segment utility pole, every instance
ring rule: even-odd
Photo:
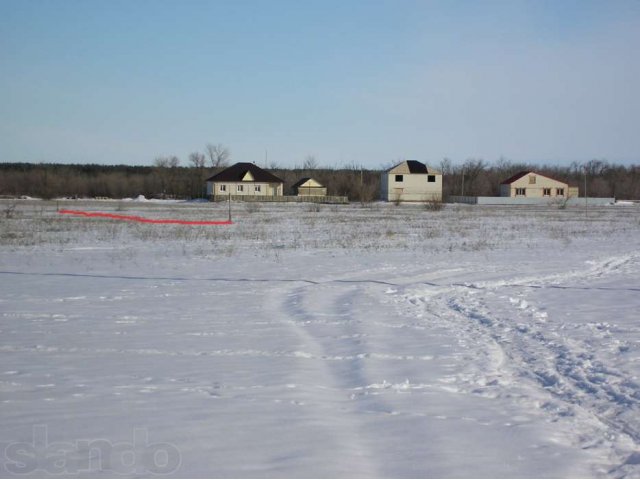
[[[587,185],[587,168],[585,164],[584,171],[584,185],[585,205],[585,219],[587,219],[588,215],[588,204]]]
[[[462,179],[461,192],[461,196],[464,196],[464,168],[462,168]]]

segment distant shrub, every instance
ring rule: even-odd
[[[435,196],[430,199],[426,201],[425,200],[424,206],[425,210],[437,212],[442,210],[444,206],[442,199],[439,197],[435,197]]]
[[[554,207],[558,209],[563,210],[567,207],[570,197],[571,199],[570,195],[565,197],[557,197],[550,201],[549,204]]]
[[[261,207],[259,203],[254,201],[250,201],[246,203],[245,208],[246,212],[251,214],[252,213],[256,213],[260,211]]]
[[[10,219],[15,218],[16,214],[16,202],[12,202],[5,207],[3,213],[5,218]]]

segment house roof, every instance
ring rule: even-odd
[[[238,182],[243,181],[248,182],[271,183],[284,183],[281,179],[252,163],[246,162],[241,162],[233,165],[207,179],[206,181],[217,182]],[[248,172],[253,180],[244,180]]]
[[[502,182],[500,183],[503,185],[510,184],[516,181],[532,172],[528,171],[521,171],[510,177]]]
[[[316,188],[323,187],[323,185],[319,182],[316,180],[310,177],[306,177],[301,179],[300,180],[291,186],[294,188],[295,188],[299,187],[303,185],[307,182],[311,180],[312,180],[318,184],[319,185],[315,186]]]
[[[407,160],[406,163],[409,169],[410,173],[414,173],[418,174],[422,173],[424,174],[428,173],[428,169],[426,165],[418,161],[414,160]]]
[[[399,167],[405,164],[410,174],[438,174],[439,172],[429,168],[424,164],[416,160],[406,160],[390,168],[387,172],[390,172]]]
[[[561,183],[568,183],[551,177],[547,175],[540,174],[530,170],[526,170],[528,171],[523,171],[519,172],[500,183],[502,185],[506,185],[511,184],[516,181],[527,175],[532,174],[547,178]]]

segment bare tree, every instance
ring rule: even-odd
[[[304,170],[314,170],[318,168],[318,162],[315,156],[313,155],[307,155],[304,160],[303,167]]]
[[[486,162],[482,159],[468,158],[461,167],[464,178],[464,192],[468,195],[478,195],[479,191],[476,184],[479,177],[485,170],[487,166]]]
[[[163,156],[159,156],[154,159],[153,163],[154,167],[161,168],[168,168],[169,166],[169,157]]]
[[[205,176],[206,157],[203,153],[197,152],[192,152],[189,156],[189,162],[192,168],[190,176],[191,185],[190,186],[190,195],[193,197],[203,197],[203,188]]]
[[[606,160],[592,159],[584,164],[583,168],[587,173],[590,177],[594,177],[604,175],[609,168],[609,164]]]
[[[206,144],[206,152],[212,167],[216,168],[219,167],[223,167],[227,165],[231,155],[229,149],[222,144],[219,143],[215,145],[213,144]]]
[[[179,158],[174,155],[170,156],[159,156],[154,159],[153,163],[155,167],[162,168],[174,168],[179,166],[180,162]]]
[[[168,183],[167,169],[169,166],[169,157],[165,156],[158,156],[153,161],[155,177],[156,177],[159,183],[159,192],[154,192],[154,194],[159,194],[165,197]]]
[[[452,162],[449,158],[445,157],[444,157],[440,163],[440,169],[443,176],[446,176],[452,173]]]
[[[176,196],[177,188],[177,167],[179,166],[180,162],[179,158],[174,155],[168,156],[158,156],[153,160],[155,174],[159,181],[160,193],[163,197],[169,195]]]
[[[168,163],[169,168],[175,168],[179,166],[180,162],[179,158],[177,156],[173,155],[174,156],[169,156],[168,159],[169,165]]]
[[[204,154],[199,152],[192,152],[189,156],[189,163],[190,163],[192,167],[200,169],[204,168],[206,164],[206,158]]]
[[[501,156],[495,161],[494,168],[494,169],[499,171],[502,172],[508,172],[513,170],[514,168],[513,164],[510,160],[503,156]]]
[[[349,170],[355,172],[359,172],[363,170],[364,168],[362,164],[360,164],[354,160],[344,165],[343,169],[345,170]]]

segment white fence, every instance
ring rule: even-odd
[[[302,203],[314,203],[337,204],[345,204],[349,203],[347,196],[277,196],[255,195],[214,195],[209,197],[211,201],[217,202],[230,200],[233,201],[258,202]]]
[[[572,197],[568,199],[560,197],[546,197],[534,198],[512,197],[489,197],[485,196],[481,197],[465,196],[449,196],[446,203],[459,203],[483,205],[512,205],[516,206],[537,205],[554,205],[559,206],[563,205],[570,206],[600,206],[614,204],[616,198],[605,198],[589,197],[585,199],[584,197]]]

